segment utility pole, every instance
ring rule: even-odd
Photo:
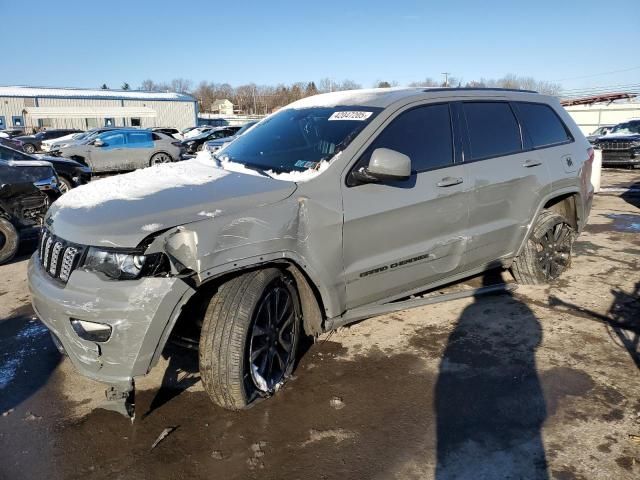
[[[445,87],[449,87],[448,80],[448,76],[449,76],[451,72],[442,72],[441,74],[445,76]]]

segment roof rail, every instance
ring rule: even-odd
[[[426,88],[422,91],[427,92],[455,91],[468,91],[472,90],[487,91],[501,91],[516,92],[535,93],[539,93],[533,90],[517,89],[510,88],[478,87],[434,87],[432,88]]]

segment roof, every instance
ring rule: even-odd
[[[496,96],[507,93],[537,94],[535,91],[491,88],[449,88],[401,87],[399,88],[377,88],[341,91],[322,94],[304,98],[290,104],[286,108],[330,107],[337,106],[360,106],[385,108],[399,100],[414,97],[425,97],[430,93],[443,97],[454,95],[477,97],[489,94]]]
[[[113,99],[146,100],[153,101],[186,101],[193,102],[196,100],[190,95],[172,92],[156,92],[132,90],[114,90],[92,89],[66,88],[37,87],[19,86],[0,86],[0,97],[54,98]]]

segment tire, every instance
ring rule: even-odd
[[[210,302],[204,318],[199,347],[200,373],[204,388],[214,403],[226,409],[237,410],[248,408],[257,400],[271,396],[278,390],[291,374],[295,362],[301,329],[299,296],[292,278],[275,267],[247,273],[232,279],[222,285]],[[280,327],[275,329],[271,325],[271,313],[275,313],[276,323]],[[273,308],[274,302],[281,308]]]
[[[64,194],[71,190],[73,187],[74,189],[73,185],[67,178],[60,176],[59,178],[60,182],[59,187],[61,193]]]
[[[7,220],[3,218],[0,218],[0,265],[9,261],[14,257],[18,249],[19,241],[19,234],[13,225]]]
[[[571,264],[571,252],[573,243],[575,239],[575,231],[566,218],[550,210],[543,210],[536,221],[531,234],[526,243],[521,253],[514,261],[511,267],[512,274],[519,284],[548,284],[557,279]]]
[[[168,154],[163,152],[160,152],[153,155],[150,160],[149,165],[152,166],[154,165],[173,162],[173,158]]]
[[[25,153],[30,154],[34,154],[36,151],[36,149],[34,145],[29,143],[27,143],[23,145],[23,149]]]

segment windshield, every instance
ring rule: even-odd
[[[351,141],[382,109],[369,107],[339,106],[341,107],[318,107],[299,109],[284,109],[265,119],[231,143],[220,154],[220,160],[239,163],[262,170],[280,173],[306,170],[316,168],[321,161],[328,160],[348,145]]]
[[[0,159],[8,161],[11,160],[33,160],[33,157],[30,156],[16,150],[0,145]]]
[[[238,130],[235,134],[235,135],[239,136],[243,134],[249,129],[257,123],[258,122],[251,122],[247,123]]]
[[[640,134],[640,122],[635,122],[633,123],[626,123],[620,124],[611,129],[610,134]]]

